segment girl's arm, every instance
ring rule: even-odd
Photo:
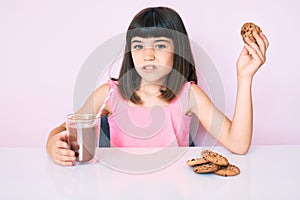
[[[75,161],[75,153],[71,150],[69,148],[67,141],[67,136],[66,125],[67,124],[63,123],[61,125],[53,129],[50,133],[47,140],[46,149],[48,154],[55,163],[59,165],[68,166],[73,165],[73,161]],[[109,88],[109,84],[105,84],[101,86],[96,90],[96,91],[91,94],[85,103],[77,112],[78,113],[98,113],[99,110],[104,100],[108,94]],[[109,110],[106,106],[103,110]]]
[[[265,53],[269,44],[267,38],[262,34],[253,33],[258,43],[258,45],[248,39],[250,38],[245,39],[247,43],[244,47],[237,62],[238,85],[235,109],[233,118],[231,122],[221,111],[219,111],[203,91],[196,85],[191,85],[190,102],[190,111],[196,115],[206,130],[228,149],[234,153],[243,154],[247,153],[251,143],[252,137],[253,118],[252,103],[252,94],[251,90],[253,77],[256,72],[265,61],[266,60]]]

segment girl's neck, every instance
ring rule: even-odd
[[[145,94],[154,95],[156,96],[161,94],[161,90],[164,84],[165,80],[166,79],[154,82],[149,82],[145,80],[142,79],[138,91],[143,93]]]
[[[141,93],[146,95],[155,96],[159,96],[161,94],[161,90],[162,86],[161,84],[153,83],[149,83],[145,84],[141,84],[140,88],[138,89],[138,93]]]
[[[164,100],[161,96],[161,92],[163,85],[159,83],[155,82],[156,83],[151,82],[153,83],[143,81],[142,83],[141,81],[141,85],[139,88],[136,92],[136,93],[141,99],[143,103],[142,105],[135,105],[131,103],[128,104],[131,106],[143,106],[147,107],[158,106],[165,106],[169,104],[168,102]]]

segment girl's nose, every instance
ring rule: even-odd
[[[154,51],[152,47],[148,47],[144,49],[144,60],[147,61],[151,61],[155,59]]]

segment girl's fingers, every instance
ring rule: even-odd
[[[261,32],[260,31],[260,36],[261,36],[265,44],[266,48],[267,49],[269,45],[269,42],[266,36]]]
[[[75,154],[73,151],[64,149],[60,149],[59,151],[58,149],[58,153],[56,153],[53,159],[55,163],[56,163],[63,166],[69,166],[73,165],[73,164],[76,159]]]
[[[71,150],[69,145],[67,141],[68,141],[67,136],[68,138],[68,135],[66,131],[63,131],[59,133],[53,136],[53,137],[51,140],[51,146],[49,154],[50,154],[52,159],[56,164],[64,166],[70,166],[74,165],[74,161],[76,160],[75,153],[73,150]]]
[[[57,136],[60,141],[64,141],[67,142],[68,136],[68,135],[67,131],[63,131],[59,133],[56,135],[56,138]]]
[[[240,55],[241,56],[248,56],[249,54],[249,53],[248,49],[244,47],[241,52]]]
[[[57,155],[68,156],[72,157],[75,156],[75,152],[69,149],[63,149],[59,148],[55,150],[57,151],[55,152]]]
[[[265,35],[261,32],[260,33],[254,32],[253,34],[256,40],[263,55],[264,56],[265,56],[267,48],[268,48],[269,44],[268,40]]]
[[[67,162],[69,162],[67,161],[72,162],[76,160],[76,157],[75,156],[61,155],[57,155],[56,159],[62,161]]]
[[[69,161],[67,161],[67,162],[56,159],[54,159],[54,162],[59,165],[64,166],[72,166],[75,164],[73,162]]]
[[[258,49],[256,50],[259,50],[262,54],[263,56],[264,54],[266,49],[266,45],[262,37],[260,37],[260,35],[256,32],[254,32],[253,35],[255,38],[257,42]]]
[[[250,46],[252,48],[248,48],[249,52],[252,56],[255,54],[259,56],[261,60],[262,58],[263,60],[264,56],[260,48],[257,44],[253,42],[247,37],[246,40],[248,47]],[[256,35],[257,37],[257,34]],[[250,49],[252,50],[249,50]]]
[[[249,53],[252,57],[254,61],[256,64],[256,65],[260,65],[259,66],[264,63],[265,60],[263,56],[259,55],[258,54],[256,50],[251,46],[247,44],[245,44],[245,48],[249,51]]]
[[[57,148],[61,148],[68,149],[69,147],[68,143],[63,141],[56,141],[55,146]]]
[[[57,147],[54,150],[54,159],[55,163],[60,164],[58,165],[69,166],[74,164],[72,163],[76,160],[75,153],[74,151],[70,150],[67,143],[63,141],[57,141],[55,145]]]

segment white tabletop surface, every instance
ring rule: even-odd
[[[99,199],[206,199],[236,199],[240,200],[255,199],[261,199],[265,200],[272,199],[300,199],[300,188],[299,184],[300,178],[299,168],[300,164],[300,146],[252,146],[248,154],[242,156],[233,154],[222,147],[209,148],[227,157],[230,163],[237,165],[241,171],[239,175],[231,177],[223,177],[212,174],[197,174],[185,164],[188,159],[199,157],[201,152],[204,148],[199,147],[187,148],[141,149],[130,149],[102,148],[97,150],[97,157],[99,161],[90,165],[79,165],[71,167],[63,167],[55,165],[47,156],[44,149],[20,148],[0,148],[0,200],[13,199]]]

